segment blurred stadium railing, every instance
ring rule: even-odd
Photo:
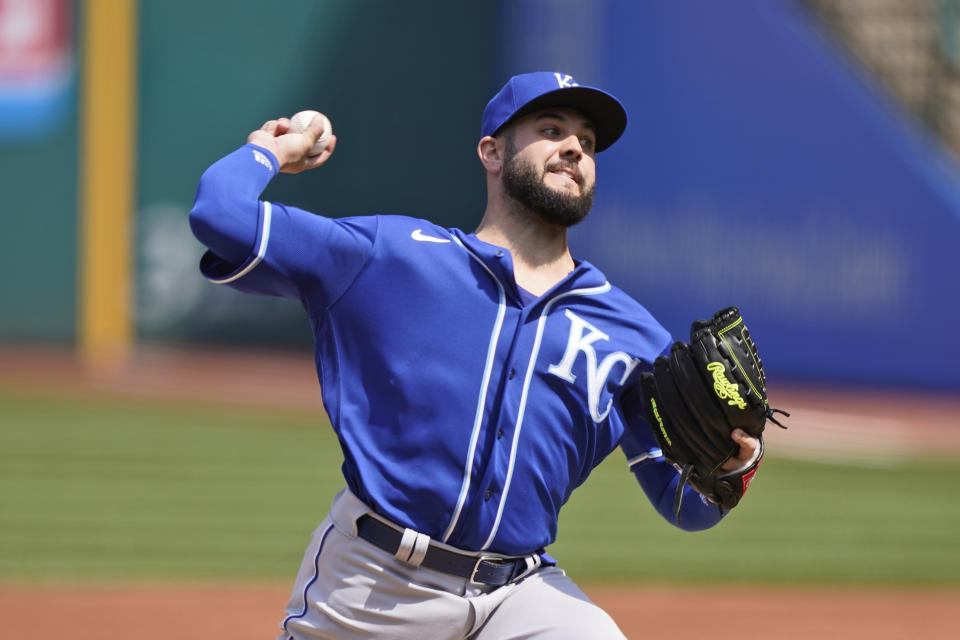
[[[960,0],[801,0],[832,34],[888,90],[917,118],[955,153],[960,155]]]

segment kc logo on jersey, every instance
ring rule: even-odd
[[[624,370],[617,383],[622,385],[639,362],[625,353],[619,351],[608,354],[602,361],[598,362],[598,357],[593,345],[598,341],[609,341],[609,336],[569,310],[565,310],[564,315],[572,322],[565,352],[561,362],[549,367],[549,372],[573,384],[577,380],[572,370],[579,354],[583,353],[586,360],[587,370],[587,384],[589,408],[593,421],[599,423],[607,417],[612,405],[612,399],[608,401],[601,413],[599,405],[601,393],[614,367],[618,364],[623,364]]]

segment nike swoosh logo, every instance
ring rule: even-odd
[[[448,239],[431,236],[423,234],[422,229],[418,228],[411,233],[411,238],[417,241],[423,242],[444,243],[449,243],[452,242]]]

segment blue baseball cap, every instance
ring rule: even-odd
[[[570,75],[556,72],[535,72],[513,76],[488,103],[482,116],[481,137],[493,135],[510,122],[524,115],[544,108],[560,106],[574,108],[590,119],[597,131],[596,152],[602,151],[612,145],[624,133],[627,118],[625,109],[617,98],[597,88],[579,85]]]

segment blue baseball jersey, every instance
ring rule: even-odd
[[[669,348],[671,337],[640,304],[611,284],[597,268],[584,261],[546,294],[536,297],[517,288],[510,253],[471,234],[410,217],[382,215],[333,219],[258,198],[278,169],[275,157],[266,149],[247,144],[208,168],[201,180],[191,218],[192,231],[208,248],[200,267],[209,280],[244,291],[299,299],[309,317],[315,341],[315,358],[323,401],[344,453],[343,472],[348,488],[376,511],[399,524],[460,548],[518,555],[542,549],[555,540],[559,510],[596,465],[620,445],[643,489],[661,514],[675,524],[671,508],[678,472],[664,460],[646,425],[625,425],[616,398],[624,383]],[[687,487],[680,520],[686,530],[713,526],[723,514]]]

